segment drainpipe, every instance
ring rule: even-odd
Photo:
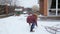
[[[6,15],[8,15],[8,6],[6,4],[5,9]]]

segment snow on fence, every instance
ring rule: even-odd
[[[51,27],[49,26],[45,26],[43,27],[47,30],[46,31],[52,34],[60,34],[60,25],[58,24],[56,25]]]

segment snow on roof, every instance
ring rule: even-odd
[[[15,11],[22,11],[24,9],[21,8],[19,9],[15,9]]]

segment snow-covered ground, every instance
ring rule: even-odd
[[[38,27],[35,28],[35,32],[30,32],[29,29],[30,31],[30,27],[26,22],[26,17],[28,16],[24,15],[19,15],[21,16],[11,16],[6,18],[0,19],[0,34],[52,34],[48,32],[47,32],[45,28],[43,27],[46,26],[52,26],[58,24],[60,24],[60,21],[54,20],[42,20],[40,19],[36,22],[38,22]],[[42,27],[42,25],[43,25],[43,26]]]

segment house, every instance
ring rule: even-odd
[[[0,15],[7,15],[13,12],[14,12],[14,6],[10,4],[13,3],[11,1],[13,0],[0,0]]]
[[[15,6],[15,7],[14,11],[16,15],[18,15],[23,14],[24,8],[25,7],[19,6]]]

